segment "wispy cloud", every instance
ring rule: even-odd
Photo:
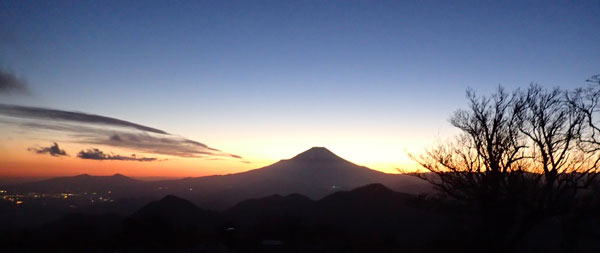
[[[25,129],[41,131],[55,131],[64,133],[70,137],[69,141],[79,143],[101,145],[132,149],[140,152],[185,157],[199,157],[203,158],[216,157],[227,157],[237,159],[241,159],[239,155],[230,154],[193,140],[170,134],[162,130],[110,117],[76,112],[42,108],[0,104],[0,116],[7,116],[2,122],[15,124]]]
[[[78,112],[58,110],[45,108],[0,104],[0,115],[4,115],[18,118],[37,119],[83,123],[92,124],[98,124],[119,127],[124,127],[149,132],[168,135],[168,133],[164,131],[146,126],[119,119],[97,115]]]
[[[8,72],[4,70],[0,69],[0,94],[18,94],[25,95],[30,93],[27,83],[12,73]]]
[[[198,142],[182,138],[170,136],[158,136],[145,133],[131,133],[122,132],[118,133],[114,133],[107,138],[103,136],[99,138],[94,138],[83,141],[89,143],[120,147],[128,148],[142,151],[150,153],[154,153],[177,156],[184,157],[194,157],[217,156],[224,157],[241,158],[240,156],[228,154],[219,150]]]
[[[82,159],[99,160],[109,160],[132,161],[138,161],[143,162],[156,161],[158,158],[143,157],[139,157],[134,154],[130,156],[126,156],[111,154],[107,154],[100,150],[95,148],[91,149],[83,150],[78,153],[77,157]]]
[[[36,147],[28,148],[29,151],[34,152],[38,154],[47,154],[58,157],[59,156],[67,156],[67,154],[65,150],[61,149],[57,143],[55,141],[52,146],[46,147]]]

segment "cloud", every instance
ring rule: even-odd
[[[61,156],[67,156],[66,150],[60,149],[59,145],[55,142],[52,145],[48,147],[32,148],[28,148],[28,151],[34,152],[38,154],[49,154],[56,157]]]
[[[206,145],[189,139],[174,137],[159,137],[142,133],[135,134],[129,133],[112,134],[109,139],[101,140],[100,139],[99,144],[124,147],[135,148],[149,152],[186,157],[198,157],[211,156],[228,157],[241,159],[241,156],[226,153],[214,148],[209,147]]]
[[[26,128],[64,132],[68,133],[73,142],[84,144],[90,144],[124,148],[136,150],[142,152],[190,158],[201,158],[216,157],[242,159],[237,155],[227,153],[198,142],[180,137],[171,135],[163,135],[144,132],[134,132],[96,128],[92,127],[67,125],[65,124],[52,124],[54,123],[45,124],[30,122],[22,122],[19,126]]]
[[[240,156],[229,154],[213,148],[201,143],[183,138],[171,136],[160,136],[144,133],[134,133],[120,132],[118,133],[114,133],[107,137],[103,136],[86,140],[83,142],[119,147],[128,148],[143,151],[149,153],[154,153],[184,157],[196,157],[215,156],[237,158],[241,158]]]
[[[114,118],[97,115],[78,112],[58,110],[45,108],[0,104],[0,115],[9,116],[19,118],[38,119],[60,121],[66,121],[93,124],[99,124],[118,127],[124,127],[149,132],[170,135],[166,132],[161,130],[138,124]]]
[[[132,149],[140,152],[185,157],[207,158],[212,157],[220,157],[238,159],[242,159],[241,156],[230,154],[193,140],[170,134],[162,130],[118,119],[102,116],[83,113],[41,108],[0,104],[0,116],[9,116],[0,122],[1,123],[15,124],[24,129],[30,129],[38,131],[54,131],[67,134],[72,142],[84,144],[104,145],[108,146]]]
[[[130,156],[126,156],[111,154],[107,154],[100,150],[95,148],[83,150],[78,153],[77,157],[82,159],[99,160],[109,160],[132,161],[138,161],[143,162],[156,161],[158,158],[142,157],[137,157],[134,153]]]
[[[0,69],[0,94],[17,94],[26,95],[30,93],[27,83],[24,80],[20,79],[12,73]]]

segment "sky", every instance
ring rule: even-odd
[[[83,174],[182,177],[233,173],[261,167],[292,156],[314,146],[322,146],[355,163],[386,172],[416,169],[407,153],[419,154],[432,145],[457,134],[447,121],[452,112],[466,105],[465,90],[469,87],[485,95],[500,85],[510,88],[523,87],[534,82],[550,87],[574,88],[583,85],[587,77],[600,73],[600,2],[596,1],[100,1],[4,1],[0,2],[0,79],[6,87],[0,87],[0,177],[54,176]]]

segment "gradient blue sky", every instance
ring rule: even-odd
[[[87,112],[129,120],[176,133],[243,156],[260,165],[282,158],[286,158],[311,146],[326,146],[351,160],[385,170],[404,165],[406,161],[404,150],[419,149],[452,132],[447,121],[449,113],[465,105],[464,92],[468,86],[485,93],[500,84],[510,87],[524,86],[533,81],[550,86],[574,87],[581,85],[587,77],[600,72],[600,1],[199,1],[96,1],[5,1],[0,6],[0,66],[26,79],[33,93],[30,97],[1,97],[4,103],[32,105]],[[239,165],[246,169],[254,165]]]

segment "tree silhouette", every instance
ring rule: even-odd
[[[416,174],[421,178],[431,183],[442,196],[456,201],[471,218],[479,218],[472,222],[472,235],[486,251],[513,252],[532,229],[545,220],[571,213],[595,182],[598,170],[600,143],[600,130],[595,120],[600,99],[600,85],[569,91],[557,88],[547,89],[533,83],[527,89],[508,92],[500,86],[492,96],[480,96],[471,90],[467,90],[468,108],[454,112],[449,122],[461,131],[460,135],[453,141],[435,147],[419,157],[411,156],[430,173]],[[598,76],[591,78],[592,82],[598,81]]]

